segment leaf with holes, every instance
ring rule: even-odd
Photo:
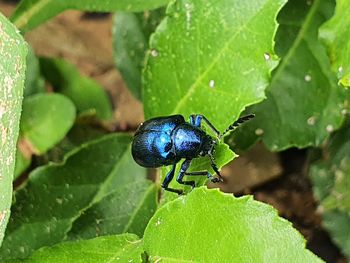
[[[144,73],[144,85],[143,89],[145,114],[146,118],[165,115],[182,114],[186,118],[191,114],[199,113],[204,115],[221,131],[228,127],[240,114],[247,106],[261,101],[264,97],[264,89],[268,84],[270,72],[277,64],[273,48],[274,44],[273,40],[277,25],[275,18],[280,9],[286,1],[282,0],[276,1],[269,0],[249,2],[235,0],[213,1],[197,0],[193,1],[181,0],[172,2],[167,9],[166,17],[158,27],[155,33],[151,38],[147,64]],[[228,157],[225,161],[232,160],[234,154],[226,149],[223,155]],[[209,168],[202,165],[201,170]],[[225,162],[218,164],[219,169]]]
[[[120,0],[116,1],[104,0],[77,0],[73,1],[69,0],[23,0],[19,4],[11,18],[14,24],[22,31],[26,31],[30,30],[62,12],[66,10],[73,9],[84,11],[99,12],[126,11],[133,12],[149,10],[165,5],[170,1],[168,0],[149,0],[145,1],[141,0]]]
[[[9,209],[11,204],[12,194],[12,182],[15,166],[16,143],[19,131],[19,123],[21,111],[26,65],[27,46],[21,35],[17,32],[15,27],[0,13],[0,149],[0,237],[0,247],[2,242],[5,230],[9,217],[10,213]]]
[[[82,229],[73,228],[76,234],[90,229],[82,223],[88,223],[92,213],[98,212],[96,219],[100,219],[101,228],[116,229],[123,229],[142,232],[148,222],[150,215],[148,208],[154,210],[155,192],[152,200],[150,187],[145,177],[145,170],[134,163],[130,151],[131,136],[122,134],[111,134],[83,145],[69,153],[61,164],[51,164],[37,169],[32,172],[26,185],[17,192],[15,196],[16,201],[13,205],[11,220],[8,226],[3,244],[0,250],[0,261],[13,258],[25,258],[38,248],[55,244],[63,241],[72,227],[74,221],[78,219],[77,223]],[[109,208],[111,212],[113,207],[108,207],[107,201],[110,200],[110,196],[114,197],[113,203],[120,210],[107,213]],[[118,198],[114,193],[118,193],[129,198],[127,202]],[[118,220],[109,220],[102,215],[120,216]],[[89,211],[85,220],[78,220],[84,211]],[[102,214],[100,208],[107,212]],[[145,203],[146,209],[141,209]],[[142,182],[146,185],[141,187]]]
[[[236,198],[232,195],[223,193],[216,190],[210,190],[203,187],[194,190],[189,194],[166,204],[157,211],[148,224],[144,236],[144,248],[151,262],[232,262],[281,262],[282,257],[284,262],[324,262],[305,248],[305,240],[289,222],[278,216],[277,211],[270,206],[254,200],[249,196]]]
[[[242,148],[246,148],[253,143],[260,137],[268,148],[273,151],[278,151],[292,147],[304,148],[310,146],[319,146],[327,139],[330,133],[340,127],[349,106],[350,92],[339,88],[335,77],[331,70],[327,55],[317,36],[319,27],[331,13],[333,5],[331,0],[316,0],[311,4],[307,1],[290,1],[282,10],[278,19],[280,25],[276,39],[276,48],[282,60],[272,77],[271,85],[267,91],[267,99],[261,103],[253,106],[250,110],[256,114],[256,118],[247,124],[236,137],[236,145],[244,144]]]
[[[219,130],[223,130],[236,119],[247,106],[261,101],[264,97],[264,90],[268,84],[270,72],[277,64],[274,57],[273,40],[277,25],[275,18],[280,9],[286,1],[282,0],[247,1],[231,0],[218,1],[196,0],[192,1],[181,0],[172,2],[168,7],[166,17],[162,22],[151,39],[150,48],[147,65],[144,74],[144,90],[143,88],[145,115],[146,119],[152,117],[163,115],[182,114],[187,117],[191,114],[198,113],[204,114]]]
[[[30,258],[20,262],[37,262],[46,263],[59,262],[92,263],[97,262],[101,263],[124,262],[142,262],[142,255],[143,251],[142,246],[142,241],[135,235],[129,234],[99,237],[88,240],[83,240],[60,243],[52,247],[46,247],[34,252]]]
[[[350,43],[348,40],[350,37],[350,20],[344,18],[347,18],[350,11],[350,2],[347,0],[336,0],[336,8],[334,16],[328,21],[320,28],[320,37],[325,43],[327,47],[334,71],[338,73],[339,83],[346,87],[350,87]]]

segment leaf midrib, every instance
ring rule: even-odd
[[[139,201],[137,205],[133,211],[133,212],[130,216],[128,222],[125,226],[123,230],[123,233],[126,233],[129,229],[132,224],[133,223],[136,216],[143,206],[144,203],[146,199],[152,192],[155,186],[153,185],[155,184],[150,184],[147,190],[144,194],[142,198]]]
[[[246,23],[240,26],[234,34],[227,40],[225,44],[219,51],[205,70],[201,73],[199,75],[197,78],[187,91],[185,95],[179,100],[179,102],[174,109],[171,114],[176,114],[180,111],[179,110],[181,107],[199,85],[203,79],[216,64],[224,53],[230,46],[231,44],[236,38],[247,26],[263,9],[270,1],[266,1],[254,15],[248,19]],[[227,93],[228,95],[232,95],[233,94]]]
[[[112,174],[114,174],[113,172],[117,170],[120,165],[121,162],[117,162],[117,164],[111,170],[109,174],[104,181],[100,184],[99,191],[96,191],[96,192],[91,200],[89,204],[84,207],[81,208],[76,215],[71,217],[70,220],[71,223],[69,227],[66,231],[65,234],[64,240],[67,239],[69,233],[73,228],[74,222],[78,220],[81,216],[82,213],[90,208],[95,204],[99,202],[105,196],[109,194],[107,192],[103,195],[100,194],[103,193],[103,187],[110,179]],[[125,152],[121,154],[121,158],[119,159],[123,160],[130,146],[129,142],[124,151]]]

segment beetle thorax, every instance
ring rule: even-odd
[[[212,150],[213,146],[213,142],[215,142],[212,137],[208,135],[202,130],[192,125],[187,123],[183,123],[177,127],[174,131],[172,136],[175,149],[175,153],[177,157],[183,158],[187,158],[192,159],[199,156],[203,156],[207,154]]]

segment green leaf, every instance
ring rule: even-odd
[[[124,262],[142,262],[142,242],[136,235],[130,234],[125,234],[121,235],[100,237],[88,240],[83,240],[71,242],[66,242],[58,244],[52,247],[46,247],[37,251],[28,259],[20,262],[24,262],[57,263],[79,262],[86,263],[90,262],[92,263],[97,262],[101,263]]]
[[[63,95],[57,94],[36,94],[26,98],[23,103],[23,111],[20,124],[21,140],[26,140],[35,154],[42,154],[52,147],[62,139],[73,125],[75,118],[75,108],[73,103]]]
[[[40,70],[38,58],[35,55],[33,49],[29,46],[28,50],[28,54],[26,58],[26,70],[24,96],[26,98],[32,95],[39,93],[44,93],[45,89],[44,80],[40,74]],[[31,156],[33,153],[25,146],[29,146],[23,140],[24,144],[20,146],[17,146],[16,159],[15,169],[14,176],[14,180],[19,176],[30,166],[31,162]]]
[[[44,76],[54,87],[57,91],[65,95],[71,99],[77,107],[78,112],[84,114],[84,113],[94,111],[97,117],[103,120],[108,120],[112,118],[112,108],[111,103],[106,93],[100,85],[94,80],[80,74],[76,67],[62,59],[40,58],[40,64],[41,70]]]
[[[275,262],[296,262],[323,262],[309,251],[305,249],[305,240],[292,226],[289,222],[277,216],[277,211],[270,206],[254,200],[249,196],[236,198],[232,195],[223,193],[216,190],[210,190],[203,187],[194,190],[189,194],[166,204],[157,211],[147,226],[144,237],[144,247],[146,252],[150,257],[150,262]]]
[[[346,0],[336,0],[336,8],[334,16],[321,27],[319,33],[320,38],[324,41],[328,49],[328,52],[332,63],[332,67],[334,71],[338,73],[339,83],[346,87],[350,87],[350,45],[348,40],[350,37],[350,23],[349,19],[345,19],[350,12],[350,2]]]
[[[80,123],[78,119],[72,128],[67,134],[65,138],[58,144],[53,148],[44,155],[46,156],[41,156],[44,163],[53,162],[62,162],[65,155],[74,149],[79,147],[83,144],[88,142],[102,137],[108,133],[107,130],[103,129],[102,127],[98,127],[93,124],[95,123]]]
[[[121,200],[120,210],[115,212],[126,217],[122,220],[107,220],[98,213],[96,219],[102,219],[100,222],[103,228],[105,222],[110,229],[117,228],[118,224],[128,223],[130,227],[124,227],[123,229],[139,231],[146,226],[150,213],[140,208],[142,198],[147,198],[151,204],[144,204],[150,207],[155,202],[149,197],[149,187],[141,188],[141,182],[147,184],[145,177],[145,170],[137,165],[132,159],[130,151],[131,136],[122,134],[112,134],[83,145],[66,156],[65,162],[58,164],[51,164],[37,169],[32,172],[25,187],[16,192],[14,204],[12,208],[12,216],[6,234],[3,245],[0,249],[0,261],[12,258],[25,258],[34,250],[44,246],[48,246],[64,241],[75,220],[84,228],[78,229],[74,227],[75,235],[84,235],[90,227],[82,224],[91,218],[91,213],[102,207],[106,210],[109,196],[113,196],[113,192],[123,193],[124,196],[129,196],[121,189],[135,193],[129,200]],[[79,218],[86,210],[89,216],[79,221]],[[135,189],[147,191],[134,192],[133,185],[139,186]],[[132,229],[132,224],[140,224]],[[131,217],[128,213],[132,213]]]
[[[22,31],[26,31],[30,30],[62,12],[69,9],[73,9],[85,11],[103,12],[124,11],[135,12],[153,9],[167,4],[170,0],[119,0],[115,1],[105,0],[74,0],[76,1],[68,0],[23,0],[19,4],[11,18],[14,24]]]
[[[10,213],[9,209],[11,204],[12,192],[12,182],[15,165],[16,144],[19,131],[19,122],[20,118],[25,75],[26,63],[27,46],[21,35],[17,31],[15,27],[0,13],[0,150],[0,238],[0,247],[2,242],[5,230],[9,217]]]
[[[27,57],[27,62],[25,85],[24,93],[24,97],[25,97],[38,93],[46,92],[45,91],[44,81],[40,74],[40,70],[38,58],[36,57],[32,48],[29,48],[29,51]]]
[[[350,259],[350,189],[350,127],[349,123],[332,138],[328,147],[324,150],[327,156],[324,160],[320,160],[312,165],[310,169],[310,178],[312,179],[314,194],[321,204],[319,209],[322,214],[323,223],[326,228],[335,242],[342,250],[345,255]]]
[[[99,202],[92,205],[89,209],[85,210],[83,215],[75,221],[71,230],[68,236],[69,239],[84,239],[91,238],[96,236],[129,232],[142,236],[147,223],[154,213],[157,206],[157,187],[151,181],[139,180],[135,182],[133,181],[126,184],[120,184],[120,182],[116,182],[115,189],[103,197]],[[130,173],[129,169],[122,172],[122,173],[126,174]],[[127,156],[127,160],[133,162],[133,160]],[[132,166],[131,162],[128,166]]]
[[[167,9],[167,16],[159,26],[151,39],[150,48],[147,65],[144,75],[144,106],[146,119],[152,117],[163,115],[180,114],[187,116],[194,113],[204,114],[219,130],[223,130],[237,118],[246,106],[259,102],[264,98],[264,89],[268,84],[270,72],[277,64],[273,54],[273,40],[277,25],[275,18],[279,10],[286,1],[282,0],[275,1],[271,0],[248,2],[236,0],[211,1],[203,0],[181,0],[172,2]]]
[[[30,166],[31,162],[31,155],[26,156],[26,155],[18,146],[17,148],[16,155],[15,168],[13,180],[17,179],[18,175],[19,176]]]
[[[167,10],[167,16],[158,27],[150,42],[150,50],[144,76],[143,99],[146,119],[151,117],[176,114],[181,114],[186,117],[195,113],[200,113],[204,115],[220,130],[227,128],[240,114],[246,106],[259,102],[264,98],[264,90],[268,83],[270,72],[277,64],[273,52],[273,40],[277,25],[275,18],[279,10],[285,2],[284,0],[275,1],[267,0],[248,3],[236,0],[211,1],[197,0],[192,1],[181,0],[170,3]],[[225,151],[226,161],[233,159],[233,153],[227,149]],[[206,164],[198,167],[205,171],[210,167]],[[218,160],[218,168],[226,163]],[[178,188],[178,184],[172,182],[171,187]],[[167,172],[164,168],[162,180]]]
[[[141,93],[141,73],[144,67],[144,63],[146,52],[148,48],[148,40],[151,34],[164,16],[164,8],[149,12],[134,14],[135,13],[117,12],[115,15],[113,26],[113,38],[114,60],[116,65],[129,89],[136,98],[140,100],[142,98]]]
[[[315,0],[310,7],[307,1],[290,1],[281,12],[279,19],[280,27],[276,36],[277,49],[283,58],[280,64],[273,74],[271,84],[266,93],[267,99],[261,103],[250,108],[256,115],[255,119],[248,123],[236,137],[236,143],[246,148],[257,140],[260,136],[267,148],[273,151],[281,150],[292,147],[304,148],[310,146],[319,146],[327,139],[330,133],[340,127],[347,111],[350,92],[339,88],[336,83],[336,79],[331,70],[327,55],[317,36],[319,26],[325,21],[332,9],[332,1]]]

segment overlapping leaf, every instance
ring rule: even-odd
[[[310,176],[312,180],[314,188],[314,193],[316,197],[320,202],[320,211],[322,212],[323,222],[324,225],[329,232],[336,243],[350,259],[350,184],[350,125],[347,125],[332,138],[329,148],[324,152],[327,152],[328,159],[321,160],[312,165],[310,172]]]
[[[93,126],[93,124],[89,123],[80,122],[80,118],[75,124],[62,141],[49,151],[43,156],[47,162],[63,162],[64,156],[72,150],[79,147],[84,144],[90,141],[95,140],[104,136],[109,133],[106,130],[100,127]],[[86,116],[89,117],[91,116]]]
[[[24,85],[26,62],[27,46],[23,39],[14,26],[0,13],[0,150],[0,238],[0,245],[1,245],[10,213],[9,209],[11,204],[12,194],[12,181],[15,165],[16,144],[19,131],[19,122],[21,111],[22,97]]]
[[[29,144],[34,153],[41,154],[45,152],[61,140],[63,139],[66,134],[73,125],[75,118],[75,108],[73,103],[69,99],[62,95],[58,94],[45,94],[43,93],[30,96],[25,99],[23,105],[23,111],[20,124],[21,140],[26,140],[26,143]]]
[[[37,93],[45,92],[44,81],[40,73],[40,70],[38,58],[36,57],[32,48],[29,48],[29,50],[26,61],[27,66],[26,73],[25,83],[24,96],[25,97],[36,94]]]
[[[334,71],[338,73],[339,83],[346,87],[350,87],[350,44],[349,40],[350,36],[350,22],[347,18],[350,11],[350,2],[346,0],[336,0],[336,8],[334,16],[328,21],[320,28],[320,38],[326,43]]]
[[[43,23],[47,20],[68,9],[74,9],[86,11],[104,12],[121,11],[126,11],[133,12],[153,9],[167,4],[170,0],[150,0],[146,1],[140,0],[120,0],[116,1],[104,0],[77,0],[73,1],[69,0],[24,0],[21,1],[11,18],[11,19],[17,27],[23,31],[27,31]]]
[[[318,39],[318,28],[332,12],[332,1],[315,0],[310,7],[307,1],[290,1],[283,9],[278,20],[281,25],[276,36],[277,50],[283,59],[273,75],[271,85],[267,91],[267,99],[260,104],[253,106],[250,110],[256,114],[256,118],[246,125],[236,140],[236,144],[245,144],[242,148],[249,146],[260,136],[267,147],[273,151],[294,147],[318,146],[328,137],[331,132],[339,128],[347,111],[350,93],[338,87],[336,79],[331,69],[326,52]]]
[[[76,67],[62,59],[58,59],[40,58],[40,65],[42,73],[47,80],[55,87],[55,89],[68,97],[74,102],[79,113],[81,113],[93,111],[99,119],[107,120],[112,118],[112,107],[109,99],[106,93],[98,83],[92,79],[81,75]]]
[[[123,12],[116,12],[113,27],[113,39],[114,59],[117,67],[124,79],[128,88],[137,99],[141,99],[141,73],[145,63],[145,57],[148,46],[148,42],[149,38],[164,15],[164,9],[160,9],[145,13],[136,13],[138,14]]]
[[[42,93],[40,87],[35,85],[41,83],[42,79],[38,75],[35,77],[26,78],[26,88],[30,89],[23,103],[23,110],[20,123],[20,136],[18,141],[16,157],[16,163],[14,179],[17,177],[29,167],[31,160],[33,154],[42,154],[46,152],[56,144],[63,139],[74,123],[76,114],[74,105],[69,99],[62,95],[58,94],[48,94]],[[33,74],[38,69],[38,65],[31,65],[31,71]],[[27,60],[27,64],[30,59],[34,64],[38,63],[31,53],[31,58]],[[41,93],[35,95],[29,95],[32,93]],[[30,72],[27,72],[27,77]]]
[[[219,130],[223,130],[236,119],[246,106],[259,102],[264,98],[264,89],[268,84],[270,71],[278,64],[274,61],[273,40],[277,25],[275,18],[279,10],[286,1],[282,0],[247,1],[227,0],[222,1],[186,0],[172,2],[167,10],[167,17],[162,22],[151,39],[148,61],[144,76],[144,88],[145,114],[146,118],[162,115],[181,114],[185,116],[195,113],[205,114]]]
[[[37,169],[31,174],[27,185],[15,194],[16,201],[13,206],[11,219],[7,229],[3,245],[0,250],[0,261],[11,258],[25,258],[33,251],[43,246],[52,245],[64,240],[74,221],[88,208],[87,220],[82,219],[78,221],[83,228],[73,228],[76,235],[80,235],[80,231],[85,231],[84,225],[101,206],[107,207],[106,200],[115,192],[122,193],[132,191],[134,184],[139,185],[143,182],[147,185],[144,170],[133,162],[130,152],[130,135],[113,134],[83,145],[69,154],[62,164],[53,164]],[[124,216],[123,220],[109,220],[97,213],[95,220],[99,220],[102,227],[105,221],[109,229],[117,228],[118,224],[139,224],[137,228],[123,226],[118,228],[129,230],[137,229],[140,233],[146,225],[150,214],[139,208],[143,199],[151,203],[145,207],[151,208],[154,202],[147,187],[139,187],[140,192],[135,192],[126,203],[125,199],[119,205],[120,210],[113,212],[120,217]]]
[[[16,180],[30,165],[32,160],[31,156],[32,157],[31,153],[24,153],[18,146],[17,148],[16,155],[15,168],[14,173],[13,180]]]
[[[143,253],[141,240],[135,235],[131,234],[125,234],[121,235],[100,237],[88,240],[82,240],[78,241],[61,243],[54,246],[41,249],[35,252],[30,258],[20,262],[62,263],[74,262],[77,263],[81,262],[84,263],[93,263],[97,262],[102,263],[125,262],[142,262],[142,253]]]
[[[38,58],[35,55],[33,50],[29,47],[28,52],[26,60],[26,69],[25,82],[24,97],[28,97],[37,93],[41,93],[45,92],[44,81],[40,73],[40,70]],[[22,144],[17,146],[16,161],[15,169],[14,178],[15,179],[30,166],[32,152],[28,148],[26,144]]]
[[[285,220],[279,217],[273,208],[265,204],[255,201],[249,196],[238,198],[228,194],[224,194],[216,190],[210,190],[202,187],[193,191],[188,195],[166,204],[157,211],[147,226],[144,237],[144,247],[146,252],[150,257],[150,262],[272,262],[323,262],[309,251],[305,249],[305,241],[299,233]]]

